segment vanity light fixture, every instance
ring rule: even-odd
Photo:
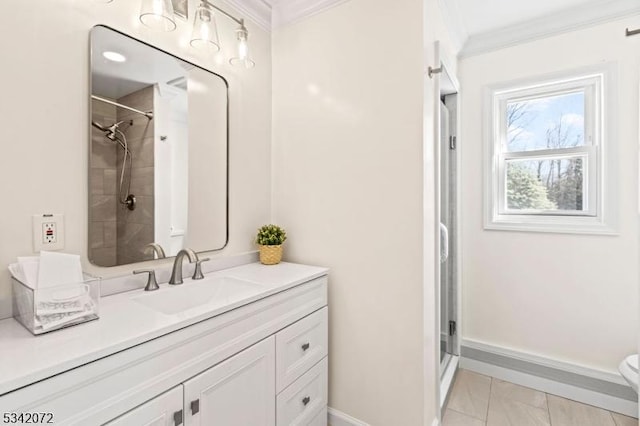
[[[141,23],[154,30],[156,30],[168,32],[176,29],[176,24],[174,18],[174,10],[172,0],[142,0],[141,10],[139,18]]]
[[[203,50],[208,50],[212,52],[216,52],[220,50],[220,45],[215,17],[215,10],[203,2],[197,9],[195,14],[195,18],[190,45],[195,48]]]
[[[111,51],[104,51],[102,54],[104,58],[110,61],[121,63],[126,61],[126,57],[123,55],[117,52]]]
[[[237,55],[229,59],[230,65],[248,68],[254,67],[255,63],[249,56],[248,38],[249,34],[243,19],[234,16],[207,0],[202,0],[196,11],[190,44],[194,48],[211,52],[221,51],[217,28],[216,15],[217,11],[239,24],[236,34],[238,43],[237,48]],[[188,0],[142,0],[140,20],[143,24],[153,29],[167,31],[172,31],[176,29],[174,14],[188,20]]]
[[[238,52],[237,56],[230,59],[231,65],[243,66],[247,68],[252,68],[256,63],[249,58],[248,39],[248,31],[244,23],[244,19],[237,18],[207,0],[202,0],[196,15],[191,43],[192,46],[199,48],[211,44],[215,44],[219,50],[220,48],[217,36],[217,27],[215,21],[215,10],[228,17],[240,26],[236,31],[238,43]],[[208,35],[209,39],[204,39],[202,34]],[[203,34],[203,28],[208,28]],[[202,43],[203,39],[209,43]]]
[[[238,45],[237,56],[230,59],[230,64],[236,66],[242,66],[246,68],[251,68],[255,66],[255,62],[249,58],[248,37],[248,31],[244,25],[244,21],[242,18],[240,21],[240,28],[236,30]]]

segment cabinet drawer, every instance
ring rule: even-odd
[[[327,406],[325,406],[314,416],[307,422],[305,424],[308,426],[327,426],[328,422],[328,411]]]
[[[276,361],[277,365],[276,378],[277,392],[281,391],[303,374],[328,354],[328,311],[325,307],[282,330],[276,334]]]
[[[277,400],[277,426],[326,426],[327,421],[327,417],[326,413],[328,396],[328,364],[326,357],[278,395]]]
[[[105,426],[174,426],[183,424],[183,386],[180,385],[141,405],[112,421],[108,422]]]

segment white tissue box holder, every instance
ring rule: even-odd
[[[91,321],[99,318],[100,279],[84,273],[84,282],[80,283],[67,284],[41,289],[33,289],[12,276],[12,295],[13,317],[33,334],[37,335]]]

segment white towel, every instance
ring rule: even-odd
[[[442,223],[440,223],[440,263],[444,263],[447,259],[449,254],[449,241],[448,230],[446,226]]]
[[[38,284],[39,264],[40,260],[39,256],[28,256],[26,257],[18,257],[19,270],[22,272],[22,276],[17,278],[22,282],[33,289],[36,289]]]
[[[41,251],[40,256],[40,263],[38,273],[38,282],[37,287],[40,289],[62,285],[81,283],[83,282],[82,268],[79,255],[68,254],[52,252]]]

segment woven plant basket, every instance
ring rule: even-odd
[[[259,245],[260,261],[262,264],[269,265],[274,265],[280,263],[282,258],[282,245]]]

